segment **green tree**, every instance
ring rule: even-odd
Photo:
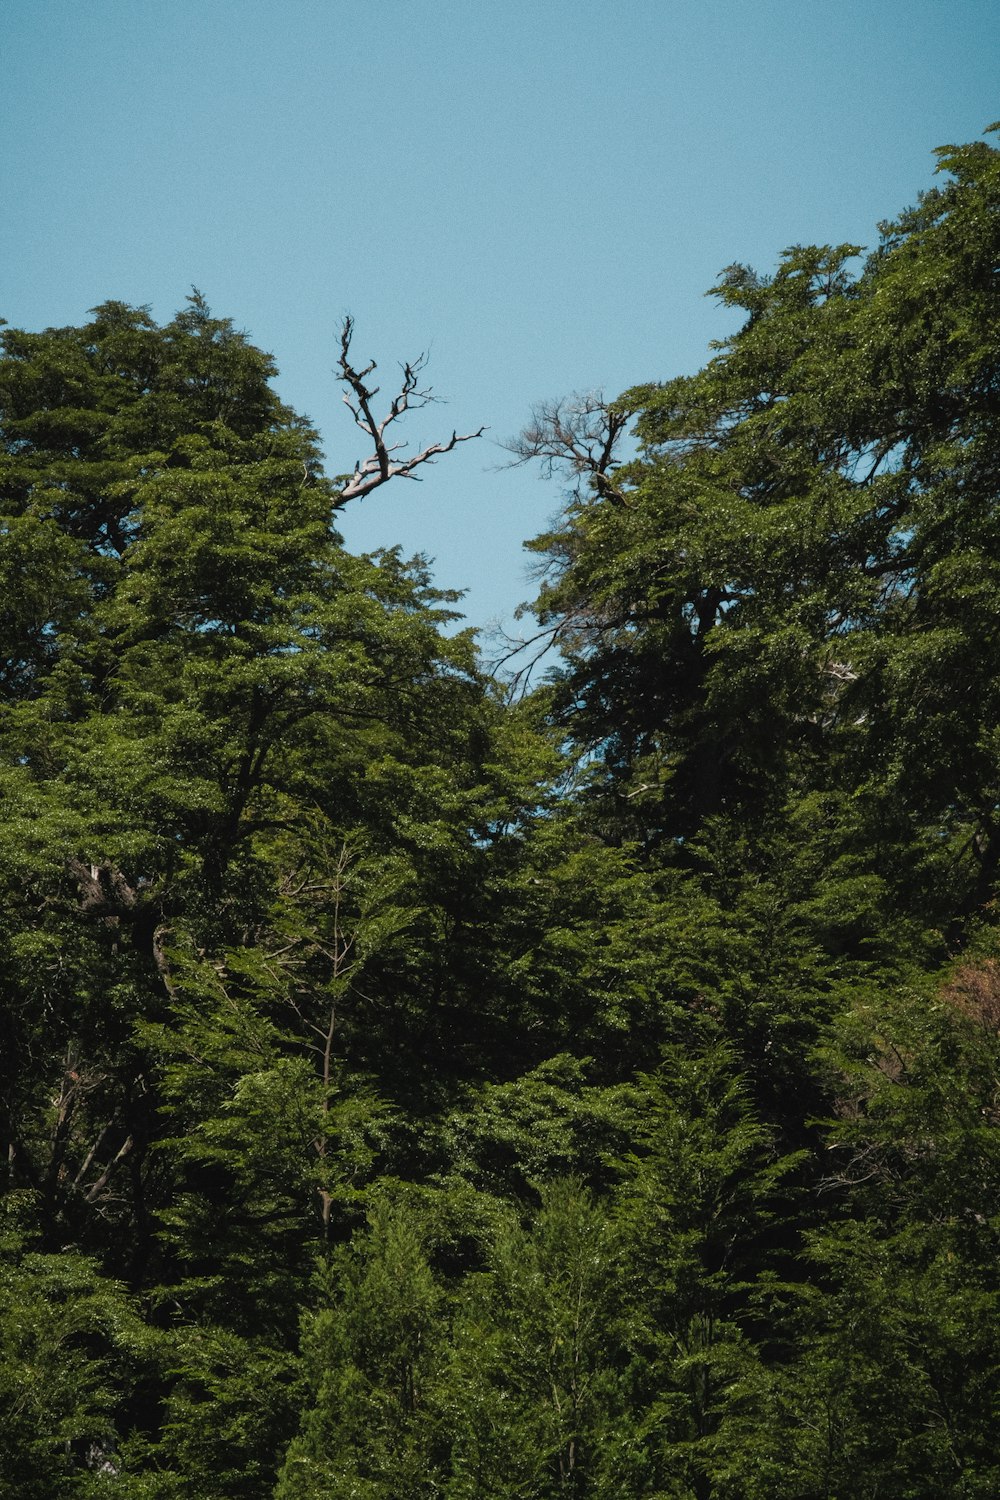
[[[746,322],[698,375],[635,389],[604,411],[605,446],[579,443],[578,427],[552,416],[529,431],[520,453],[561,458],[581,477],[560,527],[534,543],[550,565],[537,609],[567,652],[558,712],[569,736],[607,771],[594,789],[613,824],[684,859],[708,821],[721,819],[729,836],[765,840],[805,789],[822,792],[839,822],[837,870],[856,879],[873,844],[893,853],[885,862],[899,906],[933,928],[984,906],[992,884],[994,780],[989,642],[996,620],[990,501],[995,485],[995,384],[997,150],[983,142],[939,153],[951,180],[883,230],[880,247],[856,270],[857,247],[795,247],[770,279],[731,267],[716,290],[723,302],[746,312]],[[639,457],[620,463],[613,444],[629,414],[636,416]]]
[[[8,807],[0,850],[6,903],[0,956],[5,976],[4,1185],[30,1189],[44,1249],[77,1243],[154,1300],[167,1376],[162,1440],[151,1422],[147,1452],[164,1492],[266,1494],[292,1431],[298,1313],[315,1250],[354,1224],[353,1195],[386,1142],[376,1095],[419,1101],[470,1043],[446,1024],[462,1000],[446,983],[450,935],[469,906],[494,826],[512,814],[512,780],[496,738],[498,710],[477,670],[469,634],[445,634],[452,616],[420,561],[347,555],[332,522],[337,506],[455,446],[458,435],[400,463],[389,427],[427,397],[411,364],[385,418],[376,418],[370,368],[354,368],[346,324],[339,369],[373,453],[337,484],[323,477],[315,433],[274,395],[272,362],[198,298],[162,329],[145,312],[107,303],[84,328],[5,333],[0,370],[0,488],[9,649],[0,757]],[[415,1034],[438,1035],[414,1069]]]
[[[837,1114],[826,1127],[824,1199],[828,1209],[805,1237],[808,1279],[789,1302],[790,1357],[745,1388],[723,1435],[739,1493],[795,1497],[877,1497],[987,1496],[997,1484],[992,1428],[997,1375],[996,1180],[997,987],[994,964],[966,966],[936,993],[926,984],[888,995],[861,991],[838,1021],[828,1061],[838,1075]]]
[[[129,1472],[131,1438],[146,1416],[142,1409],[158,1364],[152,1339],[122,1285],[102,1275],[91,1260],[75,1252],[41,1254],[17,1223],[27,1206],[17,1194],[3,1204],[4,1229],[0,1244],[0,1480],[4,1493],[28,1500],[56,1500],[103,1495],[139,1496],[142,1492]]]
[[[310,1392],[299,1435],[290,1445],[276,1493],[280,1500],[365,1496],[369,1500],[428,1496],[440,1492],[435,1472],[434,1393],[446,1325],[442,1315],[443,1294],[428,1263],[415,1204],[380,1201],[371,1212],[367,1233],[357,1236],[350,1250],[333,1259],[325,1275],[325,1305],[306,1319],[303,1357]]]
[[[557,1177],[540,1189],[540,1205],[527,1224],[511,1209],[501,1214],[491,1238],[486,1271],[468,1281],[456,1318],[453,1358],[443,1403],[451,1446],[451,1476],[443,1493],[456,1497],[580,1496],[593,1494],[611,1418],[616,1412],[614,1245],[606,1216],[579,1179]]]
[[[624,1341],[628,1354],[628,1414],[618,1434],[615,1465],[622,1490],[704,1498],[728,1492],[718,1484],[718,1435],[744,1385],[763,1364],[782,1352],[782,1306],[794,1268],[799,1229],[795,1179],[803,1165],[801,1157],[781,1157],[770,1131],[757,1120],[729,1050],[719,1043],[701,1058],[668,1053],[656,1074],[648,1076],[636,1108],[633,1152],[620,1164],[621,1180],[615,1199],[623,1265]]]

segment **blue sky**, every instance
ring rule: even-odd
[[[332,374],[335,329],[346,311],[356,318],[356,353],[377,358],[389,386],[396,361],[428,349],[432,384],[448,404],[420,412],[411,429],[416,443],[486,423],[487,438],[451,453],[418,484],[390,486],[344,512],[341,528],[354,549],[396,544],[432,555],[441,586],[466,588],[470,623],[505,619],[532,590],[520,542],[545,528],[560,495],[529,471],[504,469],[497,442],[517,432],[535,401],[598,385],[608,391],[698,368],[731,318],[702,294],[735,259],[768,271],[791,242],[873,242],[877,220],[893,216],[932,181],[934,145],[972,139],[1000,114],[1000,7],[995,0],[846,0],[829,7],[802,0],[381,0],[6,0],[3,17],[1,315],[25,328],[80,322],[97,301],[119,297],[169,318],[193,285],[278,359],[281,395],[320,426],[331,472],[348,469],[360,450]]]

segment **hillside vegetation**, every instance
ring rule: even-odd
[[[877,248],[794,246],[769,278],[734,265],[715,291],[744,321],[695,376],[539,409],[515,450],[560,472],[570,491],[539,554],[538,645],[557,644],[560,666],[529,692],[490,678],[421,559],[350,555],[335,528],[338,509],[390,477],[394,463],[369,371],[352,366],[347,325],[340,367],[373,456],[350,475],[325,475],[315,431],[275,396],[272,361],[195,295],[171,323],[111,301],[80,328],[4,332],[0,372],[0,971],[0,1493],[30,1500],[996,1500],[1000,1318],[1000,152],[985,142],[942,150],[940,183],[882,231]],[[423,397],[411,365],[392,422]]]

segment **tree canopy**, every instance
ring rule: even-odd
[[[987,140],[940,151],[941,183],[881,230],[878,246],[793,246],[770,277],[733,265],[714,290],[743,320],[697,375],[539,406],[514,451],[569,482],[564,510],[532,546],[545,570],[535,613],[560,662],[532,692],[490,677],[423,558],[350,554],[335,527],[338,510],[474,437],[454,432],[407,459],[396,438],[409,410],[430,398],[416,359],[386,399],[342,332],[337,369],[370,455],[328,475],[313,426],[278,400],[273,362],[196,294],[170,323],[110,301],[79,328],[3,330],[0,357],[0,971],[0,1489],[26,1500],[98,1496],[207,1500],[547,1500],[968,1500],[998,1493],[1000,953],[1000,640],[1000,152]]]

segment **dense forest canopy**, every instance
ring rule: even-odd
[[[569,479],[567,505],[535,548],[544,572],[535,614],[562,663],[529,693],[490,679],[423,561],[345,551],[336,511],[406,469],[392,430],[425,395],[415,363],[386,407],[343,336],[338,370],[373,453],[348,475],[326,476],[315,431],[275,396],[273,362],[196,295],[170,323],[111,301],[78,328],[4,332],[0,372],[1,1135],[0,1490],[18,1499],[538,1500],[937,1500],[1000,1494],[995,1428],[1000,1358],[1000,151],[983,141],[941,151],[941,182],[882,231],[877,248],[794,246],[769,278],[733,265],[715,290],[744,320],[697,375],[539,409],[516,449]],[[407,462],[428,462],[466,437],[455,434]]]

